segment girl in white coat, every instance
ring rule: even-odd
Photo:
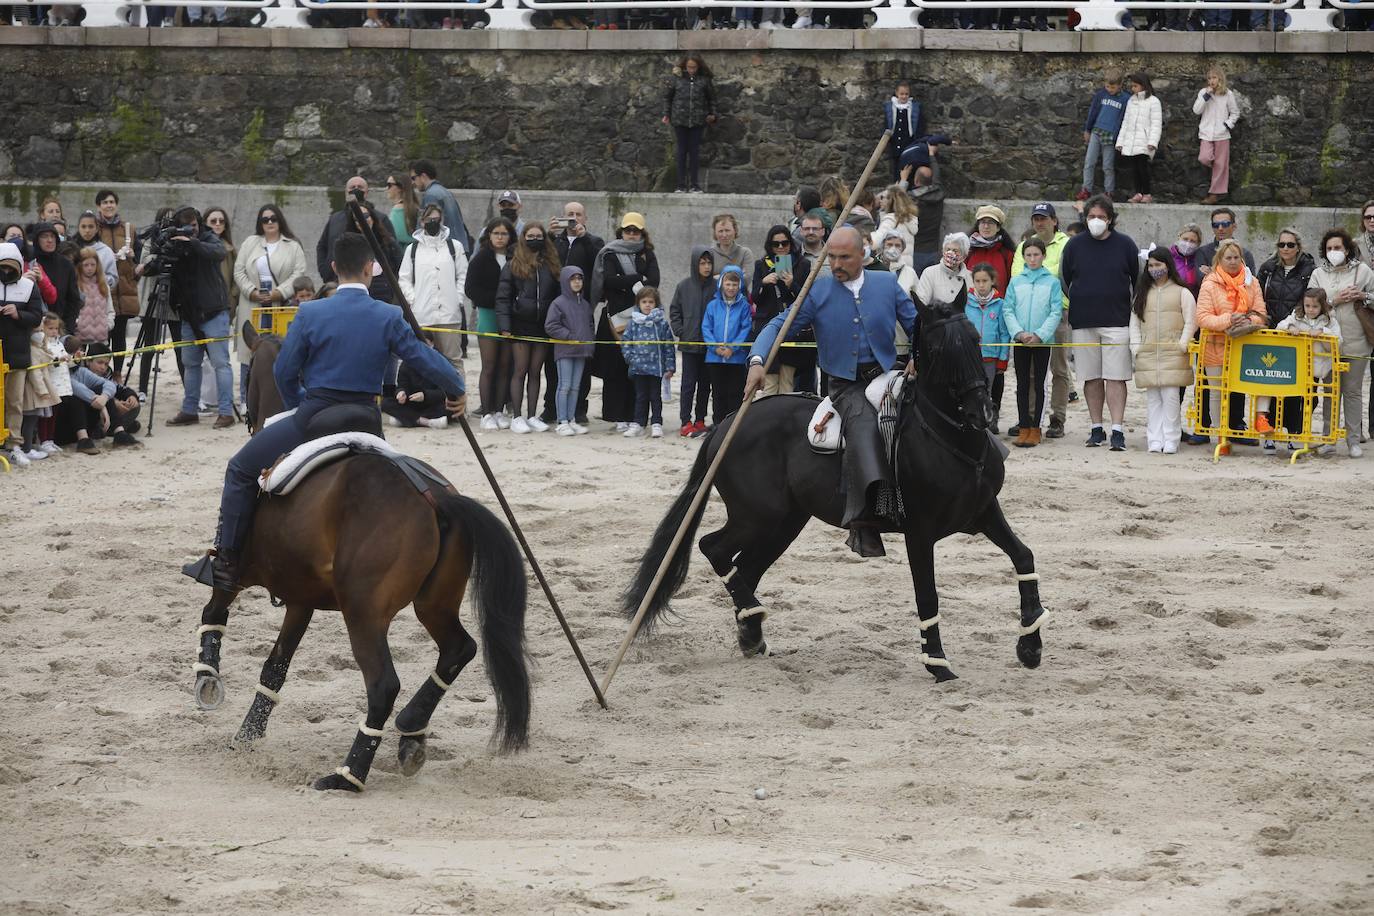
[[[1132,95],[1127,104],[1116,142],[1116,150],[1132,170],[1136,192],[1129,200],[1133,203],[1152,203],[1151,188],[1151,164],[1156,152],[1162,131],[1162,105],[1154,93],[1150,77],[1141,71],[1129,75],[1127,79]]]
[[[466,330],[463,293],[467,271],[467,259],[463,246],[452,241],[448,227],[442,224],[443,209],[436,204],[430,204],[420,213],[420,224],[414,236],[415,243],[406,249],[398,275],[401,291],[411,303],[415,316],[423,327],[440,329],[434,335],[434,346],[463,374],[461,330]]]
[[[1211,206],[1227,195],[1229,187],[1229,161],[1231,132],[1240,118],[1240,111],[1234,93],[1229,91],[1224,73],[1214,66],[1208,72],[1206,86],[1199,91],[1193,106],[1194,113],[1200,116],[1199,131],[1200,148],[1198,158],[1203,165],[1210,168],[1211,174],[1208,194],[1202,202]]]

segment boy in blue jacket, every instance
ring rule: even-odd
[[[747,373],[748,343],[752,328],[752,309],[747,299],[742,295],[743,273],[739,266],[729,265],[722,271],[718,281],[717,293],[707,305],[702,322],[702,339],[712,345],[705,356],[707,374],[711,384],[712,424],[718,424],[727,416],[739,408],[742,401]]]
[[[660,295],[656,287],[644,286],[636,295],[636,308],[621,338],[624,345],[622,349],[635,391],[634,419],[623,435],[627,438],[640,437],[647,425],[653,438],[663,438],[662,399],[663,381],[674,376],[675,362],[672,330],[662,308]]]
[[[1105,193],[1114,198],[1116,190],[1115,155],[1115,141],[1123,120],[1126,105],[1131,95],[1122,88],[1122,76],[1119,70],[1109,69],[1103,75],[1104,87],[1094,92],[1084,127],[1084,141],[1087,145],[1081,189],[1077,196],[1080,201],[1086,200],[1091,196],[1097,160],[1102,159]]]

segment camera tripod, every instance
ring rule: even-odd
[[[147,347],[155,347],[151,352],[151,385],[148,391],[145,437],[153,437],[155,428],[154,419],[161,356],[167,322],[166,315],[170,314],[170,277],[165,274],[159,274],[153,277],[153,284],[144,312],[140,317],[140,327],[133,349],[137,357],[130,355],[127,371],[122,382],[125,387],[130,387],[136,364],[141,364],[143,355],[140,351]],[[141,379],[146,381],[147,372],[140,372]]]

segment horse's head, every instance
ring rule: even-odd
[[[985,429],[992,423],[993,407],[988,391],[978,332],[965,315],[964,309],[967,293],[966,287],[952,304],[929,306],[922,308],[918,348],[919,352],[920,382],[927,394],[938,402],[951,400],[962,428]]]
[[[264,344],[274,344],[274,349],[280,351],[281,339],[273,333],[260,331],[254,327],[252,321],[245,321],[242,326],[242,332],[245,343],[252,353],[256,353],[259,347]]]

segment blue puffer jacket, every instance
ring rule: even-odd
[[[730,265],[721,271],[720,280],[732,275],[740,281],[741,291],[733,302],[726,303],[718,281],[716,294],[707,305],[702,323],[702,337],[704,341],[717,344],[735,344],[729,357],[723,357],[717,353],[715,347],[708,347],[705,358],[706,363],[725,363],[742,365],[746,363],[749,353],[748,341],[752,330],[752,308],[743,294],[743,272],[738,266]]]
[[[1060,280],[1043,266],[1034,270],[1024,270],[1013,277],[1007,289],[1003,312],[1005,325],[1010,338],[1014,340],[1019,333],[1028,332],[1036,335],[1044,342],[1053,342],[1056,330],[1063,313],[1062,302],[1062,291]]]
[[[1011,348],[1006,346],[1011,340],[1004,317],[1005,302],[1002,298],[994,296],[986,306],[980,306],[970,292],[965,308],[965,314],[979,332],[981,352],[984,360],[1010,361]]]
[[[645,376],[662,377],[665,373],[675,371],[675,359],[671,327],[661,308],[654,308],[647,315],[637,309],[633,313],[629,324],[622,335],[622,341],[667,341],[659,344],[632,343],[621,348],[631,376]]]

